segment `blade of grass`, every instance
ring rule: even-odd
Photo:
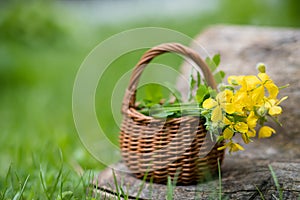
[[[121,195],[124,199],[128,199],[128,190],[125,194],[125,192],[121,186],[124,185],[124,183],[123,185],[124,181],[122,177],[121,182],[120,187],[119,187]]]
[[[119,187],[115,172],[113,171],[115,170],[112,170],[113,174],[114,182],[116,190],[118,196],[118,200],[122,199],[121,198],[121,195],[119,189]]]
[[[23,194],[25,190],[25,188],[28,182],[30,175],[28,175],[24,182],[23,186],[20,193],[19,199],[21,199],[21,196],[23,200]]]
[[[42,170],[42,168],[40,165],[40,174],[39,172],[40,179],[42,186],[42,190],[43,188],[44,193],[48,200],[52,200],[51,199],[47,191],[47,187],[45,182]]]
[[[63,164],[62,164],[57,175],[56,175],[54,183],[52,187],[52,189],[50,193],[51,200],[54,196],[54,194],[57,190],[57,188],[59,181],[60,179],[61,181],[62,172],[63,168]],[[61,184],[60,191],[60,195],[62,199],[62,186]]]
[[[143,178],[141,186],[139,188],[138,192],[136,196],[136,200],[138,200],[143,188],[144,188],[145,183],[148,175],[148,170],[146,170],[146,172]]]
[[[282,200],[283,198],[283,193],[281,187],[280,189],[280,185],[279,183],[276,175],[271,165],[269,163],[268,167],[269,165],[269,169],[271,173],[273,179],[277,190],[279,194],[279,199]]]
[[[21,188],[20,192],[16,192],[18,193],[14,196],[13,200],[18,200],[23,199],[23,194],[25,190],[25,188],[28,182],[30,175],[28,175],[23,184],[21,187]]]
[[[221,172],[221,168],[219,160],[219,157],[217,161],[218,161],[218,168],[219,182],[219,200],[222,200],[222,181]]]
[[[175,188],[177,183],[178,179],[181,169],[182,168],[177,168],[176,171],[173,182],[173,188]]]
[[[259,193],[260,196],[262,200],[265,200],[265,198],[261,191],[260,190],[256,185],[254,185],[256,189]]]
[[[272,194],[272,196],[275,200],[279,200],[278,197],[275,196],[275,194]]]
[[[15,176],[19,185],[20,188],[22,188],[22,184],[20,179],[16,171],[14,172],[15,174]],[[13,200],[17,200],[20,196],[20,194],[18,190],[16,194],[13,199]]]
[[[168,176],[167,183],[167,200],[172,200],[173,196],[173,187],[172,183],[171,178],[172,177]]]
[[[89,184],[86,184],[85,179],[85,173],[84,173],[80,175],[80,181],[77,187],[81,186],[79,185],[82,184],[83,188],[83,193],[87,192],[86,191],[85,189],[87,188]],[[88,171],[87,174],[88,172],[87,177],[87,182],[89,183],[93,181],[93,179],[91,179],[91,177],[92,171]],[[93,190],[89,190],[87,196],[90,197],[89,195],[92,195],[93,191],[92,193]],[[98,180],[97,178],[95,185],[96,189],[98,186]],[[94,189],[94,184],[93,187]]]
[[[98,193],[99,195],[99,199],[102,199],[101,196],[102,198],[101,194],[103,193],[99,192],[100,193],[96,192],[95,191],[94,198],[97,199],[98,197]],[[93,195],[93,190],[89,190],[89,195],[88,193],[89,196],[88,197],[92,199]],[[94,180],[94,176],[93,174],[91,179],[89,178],[88,182],[92,182]],[[99,181],[97,177],[95,184],[97,189],[98,189],[98,181]],[[85,186],[84,189],[86,188]],[[94,189],[94,186],[93,187]]]
[[[51,200],[52,199],[53,199],[55,191],[57,191],[57,187],[59,182],[59,180],[61,180],[62,173],[63,169],[63,155],[61,149],[59,149],[60,154],[60,158],[61,162],[59,171],[55,179],[55,181],[52,187],[52,189],[50,193]],[[63,198],[62,193],[63,193],[62,190],[62,185],[59,186],[61,186],[60,189],[60,197]]]
[[[181,171],[181,168],[177,168],[173,181],[173,183],[170,176],[168,176],[167,189],[167,198],[168,200],[172,200],[173,199],[174,189],[176,186],[180,171]]]
[[[3,195],[1,196],[1,200],[4,200],[6,196],[6,193],[8,189],[7,186],[8,186],[8,182],[9,176],[11,172],[12,165],[10,163],[8,170],[6,174],[5,181],[5,188],[3,192]]]

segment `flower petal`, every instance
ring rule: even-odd
[[[269,76],[265,73],[259,73],[258,76],[261,80],[263,83],[270,80]]]
[[[278,105],[282,102],[288,98],[288,96],[286,96],[282,98],[275,104]]]
[[[274,106],[270,108],[268,112],[271,116],[278,115],[282,113],[282,108],[279,106]]]
[[[279,92],[279,89],[278,88],[274,83],[270,82],[271,83],[266,83],[265,86],[267,88],[269,95],[270,98],[276,98]]]
[[[236,108],[234,104],[232,103],[225,103],[225,107],[224,105],[225,109],[225,112],[229,114],[233,114],[234,113],[236,109],[234,108]]]
[[[246,123],[242,122],[239,122],[234,125],[235,130],[241,133],[245,133],[248,132],[248,125]]]
[[[248,137],[255,137],[256,135],[256,130],[253,128],[249,129],[249,131],[247,133]]]
[[[240,85],[243,78],[243,76],[229,76],[227,80],[230,85]]]
[[[232,138],[234,133],[230,128],[226,128],[223,132],[224,139],[231,139]]]
[[[269,137],[274,133],[276,133],[276,131],[270,127],[268,126],[264,126],[260,128],[259,133],[259,138],[265,138]]]
[[[240,150],[244,150],[244,148],[240,145],[237,143],[233,143],[233,141],[230,147],[230,151],[229,149],[230,152],[235,152]]]
[[[218,104],[214,99],[210,98],[208,99],[206,99],[203,103],[203,108],[208,109],[210,109],[217,106]]]
[[[258,87],[253,90],[252,94],[252,98],[255,103],[255,104],[259,104],[262,100],[265,94],[265,90],[263,86],[262,85]]]
[[[242,133],[242,137],[243,141],[247,144],[251,141],[249,138],[250,137],[246,134],[248,133]]]
[[[223,118],[223,123],[227,125],[231,125],[233,123],[226,117]]]
[[[249,128],[252,129],[256,127],[257,121],[258,120],[256,116],[255,115],[254,111],[251,111],[248,116],[247,119],[247,123]]]
[[[222,110],[220,106],[218,106],[212,111],[212,115],[211,118],[212,122],[215,122],[222,121],[223,117]]]
[[[250,91],[256,88],[258,84],[261,84],[261,82],[257,77],[252,75],[247,75],[249,76],[245,76],[244,80],[244,84],[241,86],[248,91]]]
[[[227,146],[225,145],[221,147],[216,148],[218,149],[216,150],[223,150],[227,148]]]

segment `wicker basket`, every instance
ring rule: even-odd
[[[185,116],[178,118],[159,119],[144,115],[138,112],[135,107],[135,95],[139,79],[144,69],[153,58],[161,54],[169,52],[181,54],[195,62],[202,71],[207,82],[212,88],[216,89],[216,84],[207,64],[202,60],[196,52],[189,48],[177,43],[166,43],[155,47],[146,52],[135,67],[131,77],[129,85],[125,93],[122,107],[123,119],[120,135],[120,145],[123,159],[126,165],[135,176],[142,179],[146,174],[148,180],[152,178],[154,182],[158,182],[162,183],[166,182],[169,175],[172,179],[176,176],[178,184],[191,184],[202,180],[209,175],[215,174],[218,170],[218,161],[222,162],[224,155],[224,150],[220,151],[216,149],[224,144],[222,143],[212,144],[206,139],[206,130],[204,126],[204,122],[200,117]]]

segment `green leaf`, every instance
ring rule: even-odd
[[[162,111],[151,115],[153,116],[151,117],[158,118],[164,118],[172,116],[174,113],[175,112],[168,112],[170,111],[165,112],[164,110],[160,110]]]
[[[214,55],[212,59],[209,57],[208,56],[205,60],[207,64],[210,68],[211,71],[214,72],[216,70],[220,63],[220,54],[215,54],[217,55]]]
[[[202,104],[203,101],[206,95],[209,95],[209,91],[207,86],[203,85],[199,85],[199,86],[196,93],[196,97],[195,97],[198,103],[201,104]]]
[[[218,67],[220,63],[220,54],[216,54],[215,56],[214,54],[212,61],[213,59],[214,64]]]
[[[189,85],[190,83],[189,88],[188,97],[188,101],[191,101],[192,99],[193,93],[192,95],[193,91],[193,90],[197,82],[196,81],[194,78],[193,74],[194,70],[193,67],[190,74]]]
[[[155,118],[165,118],[173,115],[175,113],[171,110],[169,110],[165,107],[160,106],[162,105],[157,104],[153,106],[150,109],[150,115]]]
[[[224,136],[221,135],[217,137],[217,142],[220,142],[224,140]]]
[[[223,83],[222,82],[225,76],[225,72],[221,70],[221,71],[218,72],[214,74],[214,78],[217,84]]]
[[[209,67],[212,73],[213,72],[214,72],[217,67],[214,63],[212,59],[209,57],[208,56],[205,60],[205,61]]]
[[[161,86],[154,84],[149,84],[151,85],[147,85],[145,89],[145,100],[147,100],[147,101],[152,103],[153,104],[158,104],[163,97],[163,95],[162,91]]]
[[[199,72],[197,70],[197,87],[199,87],[201,83],[201,76]]]
[[[209,92],[209,96],[213,98],[215,98],[217,95],[217,91],[213,89],[210,87],[208,88]]]
[[[193,89],[195,87],[196,81],[193,76],[193,71],[190,75],[190,89]]]

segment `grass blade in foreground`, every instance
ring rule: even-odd
[[[272,177],[274,181],[276,188],[279,194],[279,199],[282,200],[283,200],[283,192],[281,187],[280,189],[280,185],[279,183],[276,175],[271,165],[270,164],[268,165],[271,172]]]

